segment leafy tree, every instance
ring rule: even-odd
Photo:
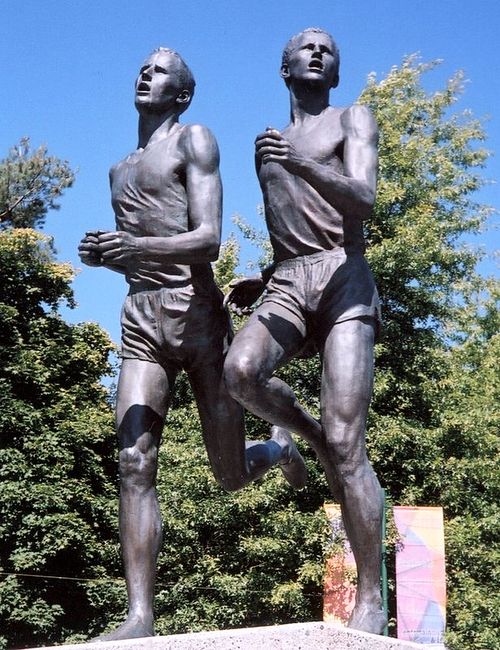
[[[422,86],[421,77],[432,70],[436,64],[419,63],[414,57],[408,57],[400,68],[393,68],[387,77],[378,84],[372,75],[359,100],[371,106],[380,127],[380,167],[377,200],[373,216],[366,224],[369,262],[376,276],[384,310],[385,336],[378,355],[378,380],[374,406],[379,413],[401,414],[408,417],[418,414],[418,421],[429,423],[432,419],[430,404],[426,398],[425,387],[430,379],[439,375],[439,366],[430,350],[442,345],[445,325],[454,319],[456,309],[473,283],[478,254],[464,243],[463,235],[478,233],[489,213],[488,208],[477,204],[472,197],[484,182],[479,172],[488,155],[486,150],[475,145],[486,138],[482,125],[467,112],[449,115],[450,109],[461,95],[463,74],[457,72],[442,90],[429,94]]]
[[[483,293],[465,307],[463,334],[463,342],[449,350],[449,373],[442,383],[443,407],[438,430],[443,451],[444,461],[441,473],[440,498],[448,517],[446,532],[450,606],[450,627],[449,644],[451,648],[494,648],[500,644],[500,544],[500,479],[498,469],[500,454],[499,428],[500,422],[498,407],[500,400],[500,322],[498,306],[499,288],[498,283],[490,283],[490,290],[486,298]]]
[[[225,292],[228,290],[231,282],[235,277],[235,270],[238,265],[240,248],[238,243],[234,235],[231,235],[227,241],[222,244],[220,254],[218,259],[214,264],[214,275],[218,286]]]
[[[11,210],[0,234],[0,610],[0,647],[24,647],[59,641],[76,633],[87,632],[93,621],[99,624],[100,606],[107,589],[108,610],[116,587],[112,584],[96,590],[96,584],[85,579],[104,577],[118,562],[114,444],[111,409],[100,379],[110,371],[108,356],[113,347],[107,335],[95,324],[69,325],[59,316],[58,307],[62,301],[75,305],[70,283],[74,273],[70,266],[55,262],[51,238],[29,228],[12,227],[21,222],[39,222],[52,203],[53,192],[47,187],[37,190],[31,207],[27,196]],[[64,167],[40,149],[33,157],[46,160],[18,165],[18,186],[35,187],[44,174],[56,174]],[[11,177],[12,156],[0,167],[0,178]],[[27,176],[21,179],[23,168]]]
[[[378,348],[377,373],[369,436],[370,450],[378,471],[396,503],[419,505],[443,505],[445,516],[449,602],[448,615],[450,648],[490,648],[499,643],[493,599],[498,592],[498,573],[490,568],[500,552],[493,542],[499,490],[495,467],[498,460],[498,419],[494,405],[498,401],[497,324],[494,319],[498,283],[480,278],[475,270],[480,254],[465,243],[464,235],[479,233],[492,210],[475,202],[474,194],[484,182],[479,172],[489,153],[478,145],[486,138],[482,124],[467,111],[453,115],[450,110],[461,94],[463,74],[455,74],[444,89],[430,94],[423,89],[421,77],[435,67],[410,57],[378,84],[372,76],[360,99],[370,105],[381,127],[379,188],[373,219],[367,223],[368,257],[377,279],[384,310],[384,336]],[[471,543],[477,551],[470,553]]]
[[[32,150],[29,138],[22,138],[18,145],[12,147],[7,157],[0,161],[0,225],[10,227],[33,227],[42,226],[49,209],[59,209],[57,201],[65,189],[72,186],[74,179],[74,175],[68,163],[48,154],[46,146],[40,146],[37,150]]]

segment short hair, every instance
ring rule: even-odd
[[[338,84],[339,77],[340,57],[340,53],[337,45],[331,34],[321,28],[313,27],[309,27],[291,37],[284,48],[282,56],[282,67],[288,65],[290,56],[294,49],[295,43],[300,37],[309,32],[323,34],[327,36],[332,45],[332,51],[336,62],[334,83],[333,88]]]
[[[152,52],[150,56],[156,53],[163,53],[175,56],[179,63],[178,77],[183,90],[187,90],[190,94],[190,98],[189,102],[180,105],[180,113],[184,112],[190,104],[195,90],[195,79],[190,69],[178,52],[170,48],[162,47],[158,47]]]

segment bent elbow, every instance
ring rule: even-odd
[[[362,193],[362,194],[359,198],[358,213],[360,217],[364,220],[368,219],[372,216],[375,199],[375,192],[368,189]]]
[[[202,250],[199,252],[206,262],[207,261],[212,262],[217,260],[219,256],[220,244],[220,238],[214,235],[209,236],[205,236],[203,242]]]
[[[217,260],[219,256],[220,246],[218,243],[213,243],[206,247],[205,254],[207,261],[213,262]]]
[[[364,203],[360,205],[359,214],[359,215],[362,220],[366,220],[370,219],[373,213],[373,203]]]
[[[214,229],[204,228],[206,227],[200,227],[195,232],[195,243],[194,250],[196,253],[199,262],[212,262],[218,260],[220,245],[220,237],[218,232],[214,232]]]

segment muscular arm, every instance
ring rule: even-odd
[[[148,236],[144,237],[135,237],[125,232],[107,233],[98,239],[104,265],[127,266],[134,263],[166,263],[189,264],[217,260],[220,242],[222,207],[222,189],[218,167],[219,161],[218,147],[210,131],[204,127],[196,125],[187,128],[179,143],[185,162],[186,189],[189,217],[189,231],[167,237]]]
[[[344,111],[341,117],[341,125],[344,133],[343,154],[344,173],[340,173],[328,166],[303,156],[276,130],[267,131],[256,139],[256,157],[257,167],[270,161],[280,164],[291,173],[299,176],[309,183],[316,191],[336,209],[344,215],[355,215],[362,218],[369,218],[375,200],[378,157],[377,153],[378,131],[375,121],[368,108],[360,105],[355,105]]]

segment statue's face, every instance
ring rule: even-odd
[[[182,90],[180,81],[179,72],[180,63],[178,57],[170,53],[161,51],[152,54],[145,62],[141,68],[135,84],[135,106],[140,111],[162,113],[178,105],[177,100]]]
[[[294,47],[289,57],[288,64],[282,67],[281,75],[290,82],[296,81],[305,81],[325,84],[329,87],[335,86],[337,78],[337,63],[331,41],[327,34],[312,32],[305,32],[300,35],[294,43]]]

